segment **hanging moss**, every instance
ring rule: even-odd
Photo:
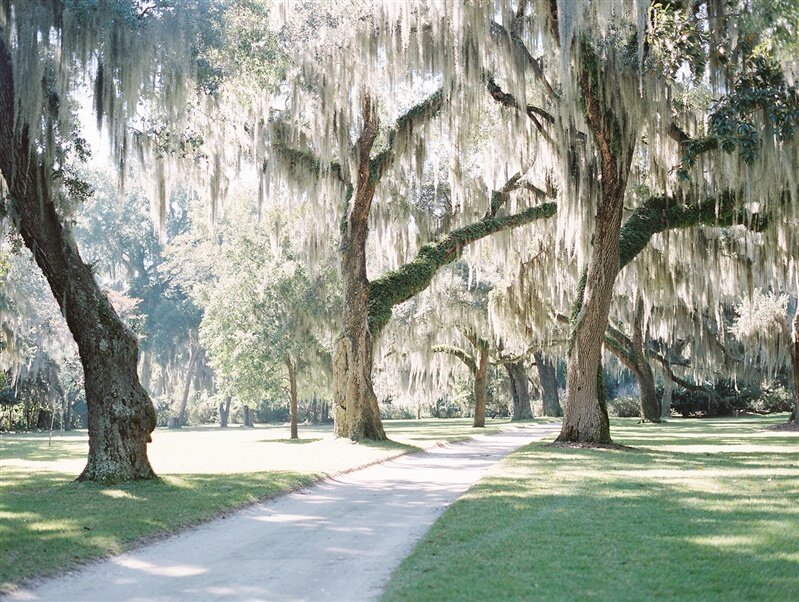
[[[730,226],[736,223],[748,224],[751,229],[761,231],[768,223],[762,216],[746,216],[736,208],[736,198],[731,192],[724,192],[717,198],[709,197],[701,202],[690,205],[683,204],[671,197],[652,197],[634,211],[623,225],[620,234],[620,268],[625,267],[644,249],[654,235],[667,230],[692,227],[697,225],[718,226]]]
[[[499,217],[489,216],[477,222],[453,231],[438,241],[424,244],[412,261],[386,274],[370,283],[369,304],[369,323],[374,336],[391,320],[392,307],[407,300],[427,288],[438,269],[458,258],[464,246],[497,232],[510,229],[555,215],[557,206],[553,203],[546,203],[509,216]]]

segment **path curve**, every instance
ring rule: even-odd
[[[392,572],[446,508],[507,454],[530,442],[558,432],[559,424],[528,424],[409,455],[320,482],[302,490],[253,506],[170,538],[91,565],[83,569],[11,594],[10,600],[107,601],[232,600],[373,600],[378,598]]]

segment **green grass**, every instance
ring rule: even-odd
[[[290,490],[313,481],[316,475],[285,472],[213,475],[175,475],[156,480],[109,486],[75,482],[61,473],[38,473],[26,476],[3,471],[0,492],[0,591],[11,589],[11,584],[30,577],[48,575],[87,559],[123,551],[144,538],[162,534],[214,517],[223,511]]]
[[[470,419],[386,421],[386,429],[392,440],[355,446],[330,447],[331,426],[300,425],[300,440],[290,440],[287,426],[261,425],[254,429],[195,427],[172,431],[159,429],[155,434],[162,451],[152,447],[150,456],[156,469],[165,473],[162,479],[114,486],[74,483],[88,450],[86,431],[57,434],[49,442],[47,433],[0,434],[0,593],[27,578],[54,574],[88,559],[124,551],[145,539],[166,534],[211,518],[244,504],[279,494],[318,479],[321,472],[334,473],[434,444],[438,441],[451,441],[507,426],[507,420],[493,421],[487,429],[472,429]],[[245,458],[271,457],[270,466],[280,470],[242,467]],[[215,465],[218,473],[211,472],[201,459],[208,456],[223,459]],[[346,458],[333,461],[327,456],[346,451]]]
[[[637,425],[634,420],[615,420],[611,431],[616,442],[637,447],[635,451],[564,449],[536,443],[514,454],[447,511],[391,578],[385,600],[652,600],[799,600],[799,433],[762,431],[764,427],[786,417],[766,418],[736,418],[713,420],[674,420],[662,425]]]

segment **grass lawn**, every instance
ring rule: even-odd
[[[638,425],[635,420],[618,419],[611,422],[614,441],[638,448],[634,451],[563,449],[537,442],[515,453],[448,510],[394,574],[385,595],[385,600],[640,600],[663,599],[694,600],[799,600],[799,433],[762,431],[770,424],[787,420],[784,415],[766,418],[745,417],[709,420],[675,419],[661,425]]]
[[[287,426],[259,426],[255,429],[202,427],[175,430],[156,429],[148,454],[160,480],[110,486],[74,483],[85,462],[89,442],[85,431],[54,435],[50,444],[47,434],[0,434],[0,593],[11,589],[14,583],[31,577],[49,575],[91,558],[124,551],[145,538],[161,535],[208,519],[233,508],[294,489],[326,475],[341,472],[444,441],[461,439],[474,434],[470,420],[386,421],[386,429],[392,441],[360,446],[333,438],[331,428],[300,425],[300,442],[290,440]],[[489,432],[507,424],[507,420],[492,422]]]

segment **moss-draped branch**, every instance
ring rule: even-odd
[[[435,353],[445,353],[454,356],[463,362],[470,370],[473,374],[477,372],[478,368],[474,357],[466,351],[458,347],[442,344],[433,346],[432,351]]]
[[[622,226],[620,234],[620,269],[627,265],[647,246],[653,235],[672,229],[685,228],[701,225],[716,226],[730,226],[741,222],[756,231],[761,231],[767,224],[767,220],[760,215],[747,216],[735,208],[735,195],[727,190],[716,198],[708,197],[698,203],[687,205],[674,198],[662,196],[649,198],[646,202],[634,210]]]
[[[453,231],[436,241],[423,245],[413,260],[371,282],[369,294],[369,324],[373,334],[380,331],[390,320],[393,307],[411,298],[428,287],[435,273],[442,267],[457,259],[465,246],[497,232],[512,229],[535,221],[553,216],[557,206],[553,203],[544,203],[512,215],[498,217],[490,214],[479,221]]]
[[[399,117],[392,128],[386,133],[386,147],[379,153],[370,159],[370,174],[374,183],[378,182],[393,163],[396,157],[395,147],[398,140],[410,134],[414,128],[438,115],[442,109],[444,100],[443,87],[439,89]]]
[[[275,135],[272,142],[272,146],[278,158],[291,170],[295,172],[303,171],[307,175],[311,175],[318,178],[323,177],[329,173],[342,182],[345,182],[341,166],[338,162],[332,162],[326,166],[323,166],[319,158],[312,152],[298,149],[288,146],[282,136]]]
[[[735,208],[735,194],[726,190],[717,197],[707,197],[701,202],[688,205],[673,197],[662,196],[652,197],[635,209],[622,226],[620,232],[620,270],[628,265],[647,246],[654,235],[668,230],[694,227],[700,225],[725,227],[741,223],[755,231],[762,231],[768,224],[767,216],[757,214],[749,215]],[[584,271],[579,282],[575,303],[571,312],[571,322],[574,323],[582,306],[588,271]]]

